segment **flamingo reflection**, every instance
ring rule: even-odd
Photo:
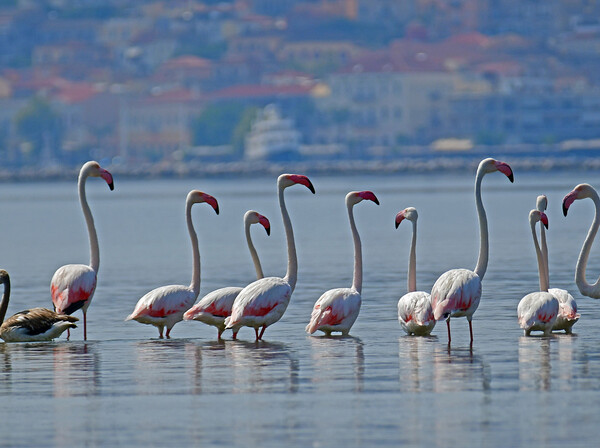
[[[491,374],[489,365],[483,359],[480,355],[475,355],[472,347],[466,348],[457,348],[443,347],[436,345],[434,350],[433,361],[434,391],[438,392],[461,391],[490,390],[491,386]]]
[[[324,336],[308,338],[311,343],[314,372],[311,376],[313,385],[318,389],[328,393],[352,390],[356,392],[362,392],[364,388],[364,381],[365,361],[363,343],[359,338],[350,336],[340,337],[331,337]],[[349,368],[352,362],[352,369]]]
[[[519,358],[519,390],[550,390],[551,386],[551,367],[550,344],[553,338],[545,337],[529,337],[521,336],[519,340],[518,356]]]
[[[82,343],[71,343],[67,344],[61,343],[55,344],[52,350],[53,360],[53,369],[54,373],[53,378],[53,392],[55,397],[92,396],[100,394],[100,371],[101,367],[100,358],[97,349],[93,343],[84,342]]]
[[[437,341],[437,336],[417,337],[412,337],[404,336],[399,338],[399,379],[401,390],[412,391],[410,392],[432,391],[434,387],[432,362]]]

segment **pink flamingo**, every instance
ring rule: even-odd
[[[551,330],[556,331],[564,330],[566,334],[571,334],[573,325],[579,320],[580,315],[577,311],[577,304],[573,296],[566,290],[558,288],[551,288],[547,291],[554,296],[559,302],[559,310],[557,318]],[[544,225],[541,226],[540,237],[540,241],[541,251],[545,266],[545,275],[549,283],[549,273],[548,250]],[[547,207],[547,198],[544,194],[537,197],[536,207],[540,212],[544,212]]]
[[[82,308],[84,328],[84,340],[87,340],[87,330],[86,315],[95,291],[99,266],[99,248],[97,235],[92,214],[86,199],[85,184],[88,177],[100,177],[106,181],[111,191],[114,189],[113,177],[110,172],[104,169],[96,161],[89,161],[83,165],[79,173],[78,186],[79,198],[87,226],[90,244],[90,265],[72,264],[60,267],[54,274],[51,281],[51,294],[55,312],[69,315]]]
[[[360,238],[356,226],[353,211],[353,206],[364,200],[369,200],[379,205],[377,197],[370,191],[355,191],[347,194],[345,199],[354,243],[354,263],[353,282],[351,288],[342,288],[332,289],[322,294],[315,304],[312,312],[310,321],[306,328],[307,333],[312,334],[319,329],[329,337],[333,331],[340,332],[347,336],[360,311],[361,303],[362,278],[363,274],[362,265],[362,250]]]
[[[412,207],[408,207],[397,214],[395,220],[396,229],[404,219],[412,222],[412,241],[409,258],[408,281],[408,292],[399,299],[398,304],[398,320],[403,330],[409,335],[413,334],[418,335],[429,335],[435,326],[436,322],[433,313],[431,303],[431,297],[429,293],[422,291],[417,291],[416,280],[416,247],[418,214],[416,209]]]
[[[539,220],[547,229],[548,225],[548,220],[546,215],[538,210],[531,210],[529,217],[538,263],[540,291],[531,293],[522,298],[518,305],[517,310],[519,325],[523,329],[526,336],[530,335],[531,331],[543,331],[545,335],[549,335],[558,315],[559,309],[559,301],[548,290],[548,278],[546,275],[546,270],[545,261],[538,243],[535,227]]]
[[[219,341],[225,328],[225,318],[231,315],[232,307],[235,299],[242,290],[242,287],[224,287],[211,292],[206,295],[190,309],[184,313],[183,320],[195,320],[217,327]],[[264,276],[258,255],[251,238],[250,227],[253,224],[261,224],[265,229],[268,236],[270,233],[270,225],[269,221],[266,217],[255,211],[249,209],[244,216],[244,221],[246,240],[254,265],[258,279],[262,279]],[[237,339],[237,331],[233,335],[233,339]]]
[[[481,197],[481,185],[483,177],[489,173],[499,171],[507,176],[512,183],[514,181],[513,172],[509,165],[491,158],[481,160],[477,171],[475,185],[475,195],[480,231],[480,245],[478,261],[474,271],[463,269],[453,269],[442,274],[435,283],[431,293],[435,320],[446,319],[448,334],[448,343],[451,343],[450,318],[466,316],[469,323],[471,345],[473,342],[472,317],[479,305],[482,289],[482,281],[487,269],[489,250],[487,219]]]
[[[134,310],[126,319],[156,326],[159,331],[159,338],[163,338],[163,328],[167,327],[166,337],[170,339],[170,332],[174,325],[183,319],[183,315],[193,304],[198,296],[200,288],[200,257],[197,234],[194,229],[191,213],[192,205],[205,202],[212,206],[216,213],[219,214],[219,207],[216,199],[210,195],[197,190],[191,190],[187,196],[186,203],[186,219],[188,230],[192,245],[193,257],[193,269],[192,280],[190,286],[178,285],[170,285],[157,288],[149,292],[139,299]]]
[[[257,341],[261,340],[266,328],[279,320],[283,316],[295,287],[297,279],[297,259],[292,224],[284,200],[284,189],[296,184],[304,185],[314,194],[315,190],[311,182],[306,176],[294,174],[283,174],[278,177],[277,183],[279,202],[287,241],[288,257],[287,272],[285,278],[269,277],[257,280],[245,287],[239,294],[233,304],[231,316],[227,317],[225,321],[226,329],[233,329],[235,334],[243,326],[254,327]],[[259,335],[258,329],[263,327]]]
[[[594,202],[595,208],[595,217],[584,242],[576,265],[575,280],[581,294],[596,299],[600,299],[600,278],[593,284],[589,284],[586,279],[586,269],[587,263],[594,240],[600,226],[600,199],[595,189],[590,184],[579,184],[568,194],[563,198],[563,210],[564,216],[567,216],[568,210],[572,203],[577,200],[589,198]]]
[[[10,296],[10,278],[8,273],[4,270],[0,270],[0,284],[4,284],[4,290],[0,306],[0,338],[7,342],[18,342],[49,341],[60,336],[65,331],[71,328],[76,328],[75,322],[79,321],[76,317],[60,314],[45,308],[34,308],[22,311],[3,321],[8,307]]]

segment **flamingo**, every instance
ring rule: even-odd
[[[395,220],[396,229],[404,219],[412,222],[412,241],[409,258],[408,281],[408,292],[399,299],[398,304],[398,320],[403,330],[409,335],[413,334],[418,335],[429,335],[435,326],[436,322],[433,313],[431,303],[431,297],[429,293],[422,291],[417,291],[416,280],[416,247],[418,214],[416,209],[412,207],[408,207],[397,214]]]
[[[600,278],[593,284],[589,284],[586,280],[586,269],[587,263],[593,242],[600,226],[600,199],[595,189],[591,185],[583,183],[578,185],[568,194],[563,198],[563,210],[564,216],[567,216],[568,210],[571,204],[576,200],[590,198],[594,202],[595,208],[595,217],[584,242],[576,265],[575,281],[582,295],[596,299],[600,299]]]
[[[510,181],[514,182],[513,171],[507,163],[488,158],[481,161],[478,168],[475,183],[475,196],[480,228],[480,245],[478,261],[474,271],[463,269],[453,269],[442,274],[435,282],[431,294],[435,320],[446,319],[448,334],[448,343],[451,343],[450,318],[466,316],[469,326],[471,345],[473,342],[472,317],[479,305],[482,289],[482,281],[487,268],[489,247],[487,219],[481,197],[481,185],[483,177],[489,173],[499,171],[507,176]]]
[[[340,332],[346,336],[360,313],[361,301],[362,279],[363,274],[362,265],[362,250],[360,238],[356,226],[353,211],[353,206],[364,200],[369,200],[379,205],[377,197],[370,191],[354,191],[348,193],[345,198],[354,244],[354,263],[353,282],[351,288],[342,288],[332,289],[322,294],[315,304],[312,312],[310,321],[306,328],[307,333],[312,334],[319,329],[329,337],[333,331]]]
[[[277,183],[279,202],[287,241],[288,259],[286,276],[282,278],[276,277],[268,277],[257,280],[245,287],[239,294],[233,304],[231,316],[227,317],[225,321],[226,329],[233,329],[235,334],[243,326],[254,327],[256,340],[261,340],[266,328],[276,322],[283,316],[296,285],[298,266],[292,224],[284,201],[284,189],[296,184],[304,185],[314,194],[315,190],[308,177],[296,174],[283,174],[278,177]],[[257,330],[262,327],[260,334]]]
[[[78,184],[79,199],[87,226],[90,244],[90,265],[76,264],[65,265],[59,268],[54,274],[51,281],[51,295],[55,310],[57,313],[70,315],[79,309],[83,311],[84,335],[84,340],[87,340],[87,328],[86,315],[95,291],[99,266],[99,248],[97,235],[92,214],[86,199],[85,184],[88,177],[100,177],[106,181],[111,191],[114,189],[113,177],[110,172],[104,169],[95,161],[89,161],[83,165],[79,173]]]
[[[33,308],[19,312],[3,322],[8,307],[10,295],[10,278],[8,273],[4,270],[0,268],[0,284],[4,284],[4,291],[0,305],[0,337],[6,342],[18,342],[49,341],[60,336],[66,330],[70,328],[76,328],[76,323],[78,318],[71,316],[57,313],[45,308]]]
[[[568,334],[572,334],[572,326],[579,320],[580,315],[577,311],[577,305],[573,296],[566,290],[558,288],[551,288],[547,291],[554,296],[559,302],[559,313],[552,329],[554,331],[564,330]],[[542,256],[544,260],[546,278],[549,283],[549,273],[548,250],[544,226],[541,226],[540,237],[540,243]],[[536,207],[540,212],[544,212],[547,207],[547,198],[544,194],[537,197]]]
[[[546,270],[545,261],[538,242],[535,227],[537,222],[541,221],[546,228],[548,227],[548,220],[546,215],[538,210],[531,210],[529,217],[538,263],[540,291],[530,293],[523,297],[519,303],[517,309],[518,319],[520,327],[524,330],[525,335],[529,336],[532,331],[536,330],[543,331],[545,335],[549,335],[557,318],[559,310],[559,301],[548,290],[548,278],[546,275]]]
[[[184,313],[183,320],[196,320],[217,327],[219,341],[225,328],[225,318],[231,315],[232,306],[235,299],[242,290],[242,287],[224,287],[211,292],[203,297],[197,304]],[[265,228],[267,235],[270,235],[270,224],[268,218],[253,210],[248,210],[244,216],[244,221],[246,240],[254,265],[258,279],[262,279],[264,276],[258,255],[251,239],[250,226],[253,224],[260,224]],[[233,339],[237,339],[237,331],[233,335]]]
[[[170,338],[170,332],[174,325],[183,319],[183,315],[193,304],[198,296],[200,288],[200,256],[197,236],[192,222],[191,209],[193,204],[206,202],[219,214],[219,207],[216,199],[212,196],[197,190],[193,190],[188,193],[186,201],[186,221],[192,246],[193,258],[193,269],[192,280],[190,286],[180,285],[170,285],[157,288],[149,292],[139,299],[134,310],[125,320],[135,320],[140,323],[153,325],[157,327],[159,332],[159,338],[163,338],[163,328],[167,327],[166,338]]]

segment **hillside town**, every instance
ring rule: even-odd
[[[0,151],[3,167],[75,166],[91,158],[128,166],[294,160],[307,161],[379,161],[385,165],[403,158],[458,154],[496,149],[520,155],[552,154],[563,156],[600,151],[600,2],[587,0],[179,0],[1,0],[0,5]]]

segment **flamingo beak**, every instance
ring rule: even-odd
[[[270,223],[268,219],[264,216],[263,215],[259,215],[259,222],[265,229],[268,236],[270,236]]]
[[[218,216],[219,213],[219,206],[217,200],[212,196],[208,194],[204,193],[203,194],[203,198],[205,202],[212,206]]]
[[[308,177],[303,175],[291,174],[293,175],[289,175],[289,179],[293,181],[294,183],[298,183],[303,185],[305,186],[314,194],[316,193],[314,187]]]
[[[546,228],[547,230],[549,225],[547,216],[545,213],[541,212],[540,215],[540,219],[545,228]]]
[[[380,204],[377,198],[373,192],[369,191],[364,191],[357,193],[358,194],[356,195],[364,200],[370,200],[377,204],[377,205],[381,205]]]
[[[503,162],[498,162],[500,161],[496,162],[496,168],[501,172],[507,176],[511,183],[515,182],[514,181],[514,177],[513,172],[510,166]]]
[[[571,204],[576,200],[578,195],[578,191],[577,190],[573,190],[564,197],[562,205],[563,213],[566,218],[568,211],[568,210]]]
[[[112,175],[109,171],[105,170],[101,170],[100,175],[107,183],[108,185],[110,190],[113,191],[114,189],[114,183]]]
[[[402,221],[405,219],[405,210],[403,210],[396,215],[395,222],[395,228],[397,229]]]

